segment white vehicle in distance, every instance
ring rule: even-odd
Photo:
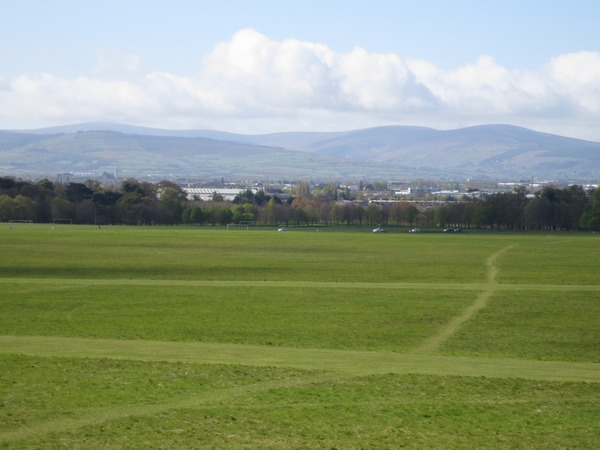
[[[386,231],[382,228],[378,228],[380,227],[373,229],[372,232],[375,233],[382,233]]]
[[[422,232],[421,231],[421,229],[419,228],[413,228],[409,230],[409,232],[414,233]]]

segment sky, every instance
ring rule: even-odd
[[[286,131],[338,131],[388,125],[409,125],[448,129],[484,124],[501,123],[600,142],[600,2],[594,0],[549,1],[545,0],[246,0],[0,0],[0,129],[29,129],[86,122],[110,122],[170,129],[211,129],[250,134]]]

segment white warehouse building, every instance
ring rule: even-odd
[[[199,199],[204,201],[208,201],[212,200],[215,194],[222,196],[224,200],[229,201],[233,201],[235,197],[241,193],[245,192],[246,189],[232,188],[196,188],[184,187],[183,190],[186,194],[189,200]],[[258,191],[258,189],[252,188],[251,190],[255,195]]]

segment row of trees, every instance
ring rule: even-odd
[[[142,182],[133,179],[125,180],[117,189],[108,189],[101,186],[99,182],[91,180],[84,183],[71,183],[65,184],[53,183],[46,179],[34,183],[0,176],[0,221],[19,220],[31,220],[35,222],[51,222],[55,220],[71,219],[73,223],[94,224],[122,223],[127,224],[149,223],[172,224],[180,222],[182,213],[187,201],[186,196],[179,186],[169,181],[162,181],[157,184]]]
[[[336,225],[407,226],[483,228],[518,230],[600,230],[600,188],[590,192],[577,185],[562,189],[551,186],[545,187],[532,198],[527,196],[524,187],[507,194],[497,194],[477,199],[464,199],[433,204],[427,203],[403,202],[377,204],[352,201],[345,191],[337,192],[333,183],[313,196],[306,184],[300,186],[295,196],[270,195],[262,191],[255,193],[250,190],[241,191],[233,203],[220,201],[215,195],[214,201],[188,200],[184,191],[174,183],[165,180],[155,184],[128,179],[115,188],[105,188],[96,181],[81,183],[56,184],[46,180],[31,182],[0,176],[0,221],[19,220],[31,220],[35,222],[49,222],[66,219],[85,224],[159,224],[224,225],[243,222],[259,222],[270,225]]]

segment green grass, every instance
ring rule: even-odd
[[[600,337],[597,320],[600,315],[600,284],[597,273],[600,239],[592,234],[516,234],[466,233],[460,235],[352,232],[293,230],[287,233],[168,227],[88,227],[35,225],[0,226],[0,303],[0,446],[8,448],[282,448],[594,448],[600,439]]]
[[[542,285],[548,284],[557,285],[598,285],[599,280],[597,268],[599,254],[598,241],[600,236],[592,235],[574,235],[566,233],[533,236],[523,235],[513,237],[516,244],[500,261],[501,272],[499,278],[500,283],[524,284],[531,283]]]
[[[398,235],[394,234],[374,235],[367,230],[363,233],[299,232],[282,233],[253,231],[249,232],[190,228],[150,227],[104,227],[100,230],[92,227],[61,227],[40,226],[29,229],[13,229],[9,239],[3,243],[4,258],[0,261],[0,269],[4,277],[100,278],[143,279],[275,281],[400,282],[480,282],[485,275],[484,260],[489,254],[503,245],[503,241],[479,239],[474,242],[467,239],[452,239],[440,240],[435,255],[423,250],[430,245],[431,236]]]
[[[52,358],[12,356],[2,358],[3,367],[13,369],[1,385],[6,407],[0,425],[11,448],[385,448],[406,446],[412,448],[538,448],[543,445],[552,448],[594,448],[598,434],[599,395],[596,384],[432,375],[409,375],[387,374],[347,377],[332,373],[234,366],[101,360],[74,358]],[[27,411],[28,423],[21,423],[23,411]]]
[[[569,361],[588,361],[600,363],[600,330],[598,326],[600,315],[600,290],[594,292],[572,291],[544,291],[540,292],[520,291],[501,291],[495,294],[486,308],[472,321],[467,324],[446,342],[442,348],[445,353],[486,356]]]
[[[317,348],[376,349],[408,352],[472,301],[474,293],[458,290],[434,297],[424,290],[406,290],[353,288],[311,288],[245,286],[115,285],[33,285],[26,288],[21,284],[6,284],[4,288],[5,299],[2,313],[4,334],[96,337],[122,339],[218,342]]]
[[[257,383],[258,381],[286,379],[302,376],[303,372],[286,369],[264,368],[230,365],[209,365],[104,359],[66,358],[46,358],[12,355],[1,355],[2,366],[11,370],[3,373],[1,384],[4,414],[0,418],[0,429],[6,431],[17,427],[22,420],[19,412],[28,411],[28,419],[35,423],[62,418],[75,417],[88,411],[102,411],[125,405],[134,408],[150,404],[159,404],[177,399],[184,399],[190,395],[198,396],[216,390]]]

